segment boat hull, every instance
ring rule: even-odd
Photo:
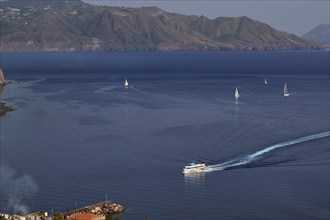
[[[206,168],[198,168],[200,169],[196,169],[184,170],[183,171],[184,174],[193,173],[203,172],[205,169]]]

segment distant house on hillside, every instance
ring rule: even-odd
[[[10,215],[6,213],[0,213],[0,216],[4,218],[5,219],[9,219]]]
[[[7,220],[7,219],[10,220],[51,220],[51,217],[49,217],[47,212],[35,212],[22,216],[24,215],[13,215],[2,213],[0,213],[0,216]]]
[[[9,218],[12,220],[26,220],[26,217],[25,216],[17,215],[11,215]]]
[[[89,213],[77,213],[79,214],[75,214],[68,216],[67,215],[67,219],[74,220],[105,220],[105,216],[104,215],[100,215]]]

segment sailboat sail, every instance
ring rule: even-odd
[[[284,96],[289,96],[290,94],[288,92],[287,83],[285,83],[284,88]]]
[[[236,86],[235,95],[235,99],[237,100],[240,96],[239,92],[237,87]]]
[[[129,85],[127,79],[125,79],[124,86],[126,88],[128,88]]]
[[[264,84],[267,85],[268,84],[267,79],[266,77],[264,80]]]

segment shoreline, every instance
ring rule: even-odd
[[[308,48],[273,48],[269,49],[259,48],[234,48],[200,49],[172,49],[167,50],[149,49],[140,50],[120,49],[98,50],[14,50],[0,50],[1,53],[78,53],[127,53],[134,52],[132,53],[144,52],[148,53],[157,52],[237,52],[264,52],[271,51],[269,52],[284,51],[328,51],[330,48],[330,46],[326,45],[322,47]]]

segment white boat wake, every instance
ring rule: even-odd
[[[276,144],[270,146],[262,150],[256,152],[252,154],[244,156],[234,159],[228,161],[220,164],[206,166],[203,170],[199,171],[200,172],[205,172],[220,171],[226,169],[244,165],[248,164],[257,160],[264,154],[279,148],[296,144],[313,140],[319,139],[330,136],[330,131],[325,131],[327,132],[324,132],[307,136],[289,141]]]

